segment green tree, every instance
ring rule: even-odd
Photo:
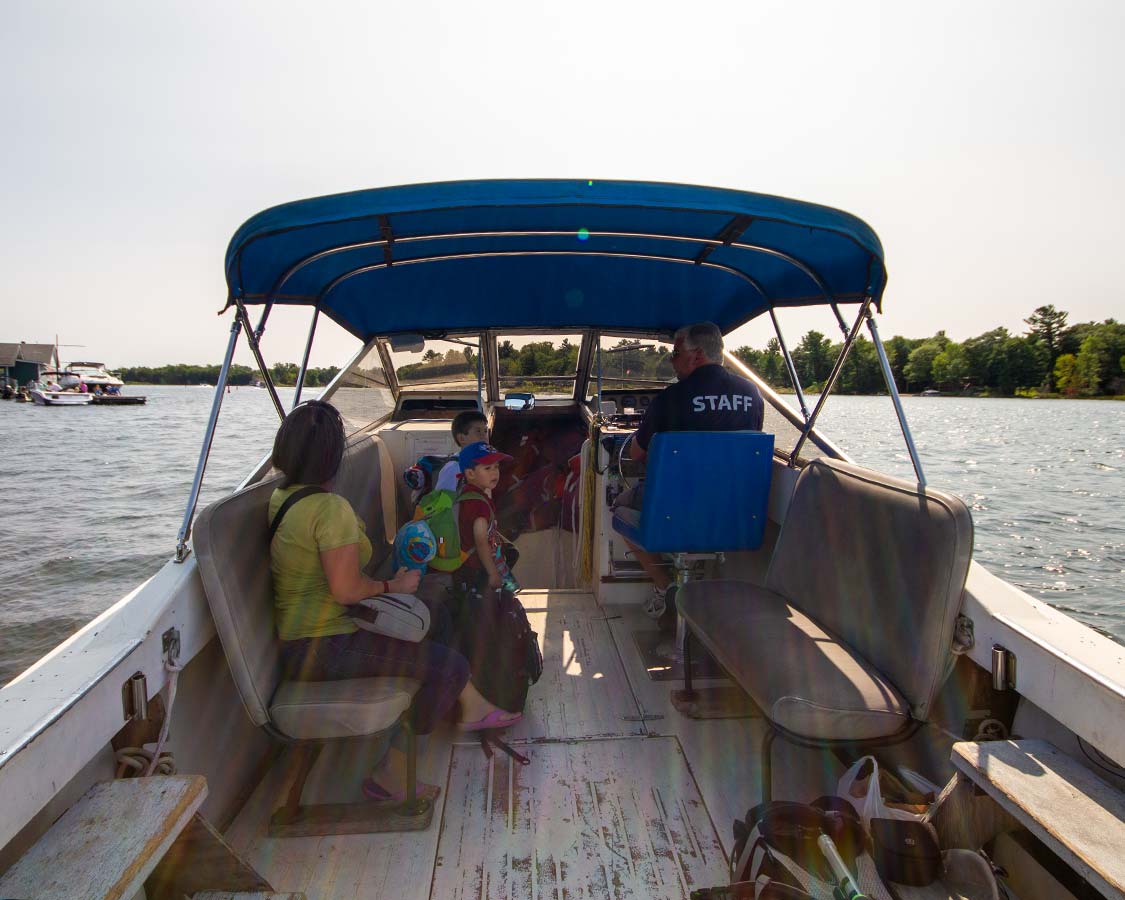
[[[1091,328],[1082,342],[1075,363],[1075,373],[1082,382],[1081,393],[1092,396],[1102,393],[1106,390],[1113,391],[1120,388],[1123,374],[1120,361],[1121,354],[1125,347],[1125,326],[1110,319]]]
[[[1020,336],[1011,338],[1005,345],[1009,371],[1014,389],[1039,387],[1045,383],[1053,369],[1049,362],[1049,353],[1044,345],[1029,338]]]
[[[1024,320],[1029,326],[1029,336],[1043,345],[1047,352],[1047,371],[1046,375],[1048,390],[1054,391],[1054,364],[1060,353],[1062,334],[1066,326],[1067,313],[1056,309],[1053,305],[1048,304],[1037,308],[1032,315]]]
[[[1075,323],[1062,331],[1059,340],[1059,352],[1077,355],[1084,340],[1098,325],[1094,322]]]
[[[931,375],[933,382],[944,390],[960,390],[969,370],[967,357],[962,347],[955,343],[950,343],[947,347],[936,355],[932,360]]]
[[[936,339],[931,339],[924,342],[911,351],[906,364],[903,369],[903,373],[908,389],[916,389],[928,387],[932,382],[932,369],[934,360],[944,349],[943,343]]]
[[[733,355],[755,372],[762,374],[764,351],[759,351],[747,346],[743,346],[733,351]]]
[[[1057,358],[1054,369],[1054,376],[1057,389],[1071,396],[1077,395],[1081,391],[1082,385],[1076,375],[1075,369],[1076,359],[1074,354],[1064,353]]]
[[[1094,396],[1100,393],[1105,374],[1104,358],[1107,348],[1103,337],[1095,331],[1087,336],[1083,341],[1076,359],[1074,373],[1080,383],[1079,392],[1085,396]]]
[[[969,370],[968,376],[972,384],[1010,394],[1014,392],[1014,386],[1004,388],[1011,382],[1005,345],[1011,336],[1006,328],[1000,327],[964,341],[962,347],[965,353]]]
[[[844,394],[875,394],[885,389],[881,368],[874,344],[862,335],[858,335],[846,361],[835,390]],[[835,358],[843,348],[843,343],[832,346],[831,354]]]
[[[788,374],[779,342],[776,338],[769,338],[761,362],[761,375],[771,386],[782,387],[788,384]]]
[[[833,363],[831,342],[825,335],[815,330],[810,330],[801,340],[793,352],[793,360],[802,384],[807,386],[818,385],[824,381],[831,371]]]
[[[907,389],[907,381],[904,372],[910,353],[924,342],[922,340],[908,339],[897,334],[884,344],[890,366],[898,388],[903,390]]]
[[[276,385],[295,385],[299,369],[298,365],[293,363],[275,363],[270,369],[271,378]]]

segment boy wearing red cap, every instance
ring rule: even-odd
[[[461,547],[475,549],[456,573],[456,580],[460,586],[479,593],[487,589],[500,589],[511,579],[510,569],[503,550],[492,494],[500,479],[500,462],[513,459],[484,441],[467,444],[458,455],[463,476],[458,507],[458,519]]]

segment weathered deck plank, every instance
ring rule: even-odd
[[[532,740],[644,734],[643,725],[636,720],[639,710],[631,691],[603,611],[597,608],[590,597],[580,606],[572,595],[560,608],[553,603],[546,611],[535,606],[536,596],[524,598],[528,611],[529,622],[538,635],[544,659],[544,670],[539,682],[529,690],[523,722],[508,730],[507,737],[513,740]]]
[[[1125,795],[1045,740],[1020,740],[980,743],[960,742],[953,745],[952,760],[954,767],[979,786],[1106,897],[1125,897]]]
[[[0,879],[0,897],[33,897],[39,900],[82,900],[132,898],[207,796],[206,780],[198,774],[109,781],[96,784],[47,831]]]
[[[532,897],[687,898],[692,889],[723,882],[727,859],[678,742],[673,738],[623,738],[523,746],[532,764],[522,768],[503,756],[490,762],[469,747],[454,747],[445,822],[439,843],[431,896],[457,900],[485,897],[509,900]]]

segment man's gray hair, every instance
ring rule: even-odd
[[[718,326],[710,322],[703,322],[681,327],[675,332],[674,339],[681,339],[686,350],[700,350],[708,361],[714,363],[722,363],[724,346],[722,334]]]

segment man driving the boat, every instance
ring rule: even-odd
[[[682,327],[675,332],[671,362],[678,380],[654,398],[630,445],[630,457],[639,462],[645,461],[652,436],[656,433],[678,431],[719,431],[762,430],[765,403],[754,382],[723,368],[723,338],[720,330],[714,323],[704,322]],[[661,554],[647,552],[625,539],[637,560],[653,583],[653,595],[644,608],[651,617],[658,619],[674,607],[666,596],[671,582]],[[643,501],[643,482],[620,496],[616,505],[640,509]]]

